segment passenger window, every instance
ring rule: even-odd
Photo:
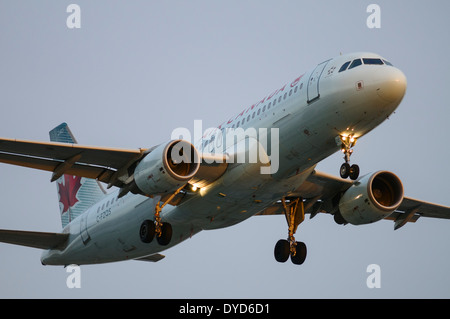
[[[262,110],[262,112],[265,112],[266,108],[266,106],[264,106]],[[268,107],[269,109],[270,107],[270,102]]]
[[[250,115],[248,115],[247,119],[247,123],[250,119]]]
[[[282,97],[280,96],[278,100],[278,102],[281,102]]]
[[[294,93],[296,93],[298,89],[298,86],[296,86],[294,90]]]
[[[255,116],[256,114],[256,112],[253,112],[252,116],[252,120]]]
[[[287,93],[285,93],[283,99],[286,99],[287,95]]]
[[[349,68],[349,70],[358,66],[362,64],[361,59],[358,59],[354,60],[351,64]]]
[[[346,70],[349,65],[351,61],[347,61],[347,62],[343,64],[339,70],[339,72],[342,72]]]

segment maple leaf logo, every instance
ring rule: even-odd
[[[81,177],[76,176],[64,175],[64,182],[58,183],[60,199],[60,203],[63,203],[63,207],[62,214],[69,210],[69,208],[74,206],[78,201],[76,195],[81,186]]]

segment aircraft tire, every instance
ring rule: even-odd
[[[359,176],[360,170],[358,165],[355,164],[350,167],[349,175],[351,180],[356,180]]]
[[[165,246],[169,244],[171,240],[173,231],[172,232],[172,228],[171,224],[167,223],[163,223],[161,227],[161,236],[158,236],[157,239],[158,243],[163,246]]]
[[[340,174],[341,178],[345,179],[349,177],[350,173],[350,165],[347,163],[343,163],[340,168]]]
[[[274,251],[274,255],[276,260],[281,263],[286,262],[289,257],[290,253],[290,245],[288,241],[286,240],[281,239],[276,243]]]
[[[155,225],[153,221],[151,220],[144,220],[140,227],[139,233],[141,241],[145,243],[150,243],[153,239],[155,235]]]
[[[335,222],[339,225],[343,225],[347,222],[345,220],[339,211],[335,213],[333,217]]]
[[[291,260],[293,264],[300,265],[305,261],[307,254],[307,248],[305,243],[303,242],[297,242],[296,245],[296,252],[295,256],[291,255]]]

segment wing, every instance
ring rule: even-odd
[[[398,229],[404,225],[408,222],[415,222],[420,216],[425,217],[445,219],[450,219],[450,208],[440,205],[426,202],[406,197],[403,200],[403,201],[398,210],[385,219],[390,219],[395,221],[394,229]]]
[[[54,172],[52,179],[53,182],[63,174],[73,175],[96,179],[109,184],[120,186],[124,183],[123,176],[126,172],[127,168],[144,156],[147,149],[142,149],[132,150],[100,147],[84,146],[77,144],[73,144],[53,142],[39,142],[10,139],[0,139],[0,162],[17,165]]]
[[[298,196],[304,198],[305,212],[311,214],[311,218],[320,212],[334,214],[337,210],[340,197],[354,182],[342,179],[325,173],[314,171],[308,178],[292,195]],[[425,217],[446,219],[450,219],[450,207],[443,206],[414,199],[405,197],[397,210],[387,217],[385,219],[394,221],[394,229],[398,229],[403,226],[408,222],[415,222],[421,217]],[[266,215],[283,214],[283,210],[281,202],[267,208],[263,211],[256,215]]]
[[[54,181],[64,174],[79,176],[98,180],[108,184],[108,187],[115,186],[122,188],[133,181],[134,168],[139,161],[155,148],[145,149],[124,149],[88,146],[70,143],[50,142],[40,142],[1,138],[0,143],[0,162],[54,172],[50,181]],[[192,181],[197,187],[203,187],[213,182],[224,173],[228,165],[223,162],[218,164],[210,159],[203,157],[200,168]]]
[[[10,230],[0,230],[0,242],[36,248],[45,249],[62,249],[66,243],[69,236],[69,234],[59,233],[35,232],[30,231]]]
[[[311,214],[311,218],[315,216],[318,212],[328,213],[333,214],[336,209],[336,205],[338,204],[338,197],[349,188],[353,184],[348,180],[344,180],[328,174],[315,171],[313,172],[302,185],[291,194],[290,195],[304,198],[305,212]],[[284,214],[281,202],[280,202],[265,209],[256,215],[269,215]]]

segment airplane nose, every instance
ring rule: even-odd
[[[406,91],[407,83],[406,77],[402,71],[394,67],[386,67],[378,73],[378,84],[376,90],[379,97],[384,100],[388,102],[400,102],[404,96]]]

